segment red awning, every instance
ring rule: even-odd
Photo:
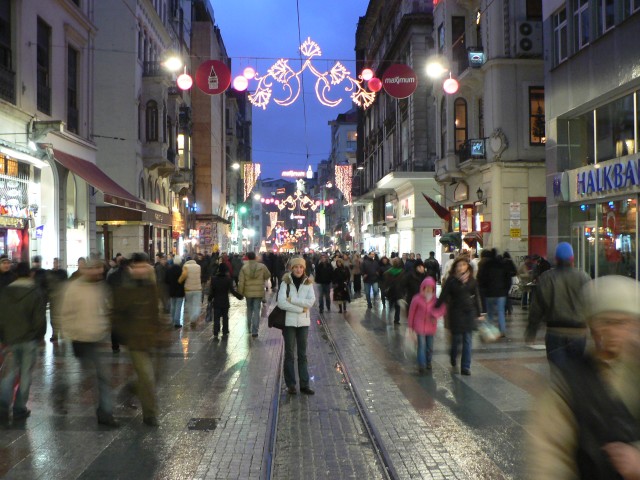
[[[438,216],[445,221],[449,221],[451,218],[451,214],[448,209],[441,205],[429,196],[423,193],[422,194],[423,196]]]
[[[476,242],[482,246],[483,244],[483,236],[482,232],[474,231],[473,231],[466,234],[463,239],[467,244],[471,246],[474,242]]]
[[[96,165],[88,161],[67,153],[54,149],[54,156],[56,161],[69,170],[83,179],[93,187],[103,192],[104,196],[104,202],[113,205],[139,211],[146,211],[146,206],[144,202],[135,196],[131,194],[112,179]]]

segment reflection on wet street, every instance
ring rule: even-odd
[[[246,333],[245,303],[232,299],[229,336],[213,342],[211,325],[201,319],[196,327],[172,331],[169,346],[154,353],[160,415],[157,429],[143,424],[140,405],[126,385],[135,375],[126,352],[112,353],[110,343],[102,344],[98,355],[108,365],[120,429],[112,429],[97,425],[95,373],[81,367],[68,344],[46,342],[39,350],[29,405],[32,415],[24,422],[0,427],[0,478],[51,479],[66,478],[292,478],[521,478],[526,417],[534,395],[544,383],[549,370],[542,350],[524,345],[521,339],[526,317],[517,309],[508,319],[509,338],[487,345],[475,342],[471,377],[462,377],[449,367],[445,330],[438,328],[432,373],[418,374],[414,359],[402,348],[407,319],[393,326],[393,316],[377,302],[369,311],[363,298],[354,299],[347,314],[313,312],[309,338],[309,368],[316,396],[288,395],[281,382],[282,338],[279,330],[267,328],[265,315],[272,304],[271,296],[256,339]]]

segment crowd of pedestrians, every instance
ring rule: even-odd
[[[575,266],[572,246],[562,241],[555,250],[553,264],[539,255],[526,256],[518,267],[508,253],[486,248],[480,254],[452,253],[442,267],[432,251],[424,262],[418,253],[378,257],[376,252],[291,255],[268,254],[178,256],[158,254],[153,265],[146,253],[136,253],[127,258],[118,254],[108,265],[94,257],[78,259],[79,270],[68,278],[56,259],[51,270],[42,269],[39,257],[13,265],[5,255],[0,258],[0,333],[2,372],[0,380],[0,423],[25,421],[29,416],[28,402],[32,371],[47,328],[46,305],[50,308],[51,342],[68,341],[81,365],[94,371],[98,397],[96,415],[98,424],[116,428],[110,374],[99,352],[102,344],[110,336],[114,354],[124,345],[135,374],[123,391],[139,398],[145,425],[157,426],[159,414],[155,394],[157,373],[154,358],[171,328],[194,328],[206,311],[205,322],[211,322],[214,342],[229,335],[229,295],[247,302],[246,335],[257,338],[268,290],[276,292],[276,305],[285,312],[283,377],[289,394],[313,395],[306,351],[312,307],[317,303],[320,314],[333,311],[346,315],[350,301],[363,295],[368,308],[393,310],[393,325],[400,324],[405,314],[409,331],[415,333],[417,370],[422,376],[432,369],[434,343],[439,323],[447,330],[449,362],[456,373],[471,375],[474,333],[484,321],[498,329],[497,341],[507,338],[512,295],[516,288],[528,318],[525,340],[532,343],[541,327],[545,325],[545,345],[554,380],[539,402],[530,450],[545,461],[532,461],[533,478],[575,478],[597,472],[592,478],[636,478],[623,473],[640,469],[640,451],[630,445],[640,439],[640,404],[634,389],[640,368],[640,295],[636,281],[614,275],[594,280]],[[64,412],[69,389],[64,379],[56,384],[52,400],[55,411]],[[624,420],[629,428],[606,422],[607,414]]]

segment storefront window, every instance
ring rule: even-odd
[[[616,274],[636,278],[636,238],[637,198],[631,198],[627,199],[604,202],[597,205],[598,245],[598,264],[597,275],[600,276]]]
[[[597,128],[596,132],[597,138],[597,161],[600,162],[619,157],[635,153],[634,136],[634,114],[633,95],[629,95],[596,109]]]

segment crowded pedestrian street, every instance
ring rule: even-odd
[[[276,300],[272,291],[263,305],[258,337],[252,337],[247,330],[245,302],[231,299],[229,336],[212,339],[212,326],[202,316],[192,328],[172,329],[167,315],[168,346],[155,352],[159,427],[144,425],[140,406],[126,387],[134,372],[125,350],[114,354],[109,343],[102,344],[98,355],[108,364],[115,403],[114,416],[121,426],[113,429],[96,423],[95,408],[97,397],[92,371],[82,370],[68,343],[45,341],[39,348],[29,404],[31,415],[23,422],[14,422],[0,428],[0,478],[13,479],[293,479],[388,479],[514,479],[523,478],[527,418],[535,395],[545,385],[549,370],[542,341],[524,344],[526,313],[517,304],[507,319],[507,337],[485,345],[474,335],[472,374],[466,377],[450,366],[446,330],[439,325],[434,347],[433,370],[418,373],[415,358],[403,348],[407,323],[406,314],[396,326],[391,313],[376,299],[369,310],[363,296],[353,298],[346,313],[340,314],[333,308],[320,314],[317,305],[312,309],[308,343],[309,374],[315,395],[288,394],[282,376],[283,344],[281,331],[267,326],[267,317]],[[65,404],[52,400],[61,382],[70,386]]]

